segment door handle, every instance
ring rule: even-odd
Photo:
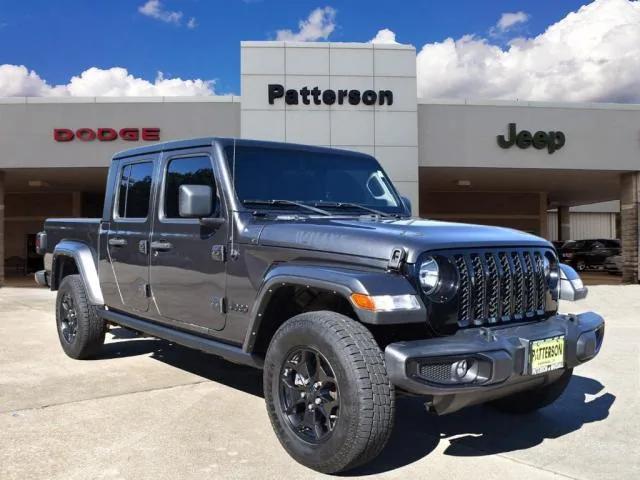
[[[159,241],[152,241],[150,244],[151,249],[155,251],[167,251],[172,249],[173,245],[169,242],[161,240]]]
[[[127,245],[127,240],[123,238],[110,238],[108,241],[109,246],[119,247],[123,247]]]

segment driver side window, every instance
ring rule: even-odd
[[[182,218],[179,213],[179,191],[181,185],[203,185],[212,187],[214,199],[216,196],[216,187],[211,160],[208,156],[195,156],[189,157],[177,158],[169,161],[166,172],[164,198],[164,217],[168,219],[175,219]],[[219,212],[215,211],[213,216],[218,216]],[[217,206],[220,202],[215,202]]]

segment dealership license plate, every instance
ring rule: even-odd
[[[554,337],[538,340],[534,340],[530,342],[530,374],[534,375],[543,373],[562,368],[564,367],[564,359],[565,337],[562,335]]]

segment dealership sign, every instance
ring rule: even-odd
[[[548,153],[551,154],[560,149],[565,145],[566,139],[565,134],[561,131],[538,131],[533,134],[527,130],[517,131],[515,122],[508,125],[508,138],[503,135],[497,135],[497,144],[502,148],[507,149],[515,145],[522,149],[526,149],[532,146],[536,149],[547,149]]]
[[[380,91],[368,90],[363,91],[352,89],[344,89],[332,90],[334,89],[321,90],[316,86],[311,89],[304,85],[300,90],[292,89],[285,89],[284,85],[276,84],[268,84],[268,100],[269,104],[273,105],[277,99],[283,98],[286,105],[299,105],[297,104],[309,105],[313,103],[315,105],[331,105],[335,104],[342,105],[347,103],[351,105],[358,105],[361,103],[365,105],[374,105],[377,103],[380,105],[393,105],[393,92],[389,90],[378,90]]]
[[[108,142],[113,141],[119,138],[126,141],[160,141],[160,129],[155,127],[151,128],[146,128],[124,128],[117,130],[113,128],[99,128],[95,129],[89,128],[81,128],[74,130],[66,128],[55,128],[53,131],[53,137],[56,142],[69,142],[75,139],[86,142],[97,141]]]

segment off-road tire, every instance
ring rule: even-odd
[[[388,378],[382,352],[368,329],[353,319],[330,311],[318,311],[300,314],[288,320],[278,329],[270,343],[266,356],[264,368],[264,391],[267,410],[276,435],[284,448],[298,462],[314,470],[325,473],[336,473],[352,469],[368,462],[377,456],[385,447],[393,427],[395,402],[395,390]],[[340,396],[340,406],[334,428],[326,440],[318,444],[306,442],[297,435],[292,425],[285,416],[281,398],[281,377],[285,363],[291,352],[301,348],[308,348],[319,352],[333,369]]]
[[[491,402],[490,405],[502,412],[513,414],[525,414],[533,412],[549,405],[559,398],[569,384],[572,374],[572,369],[567,369],[561,376],[552,383],[530,390],[523,391]]]
[[[65,276],[58,290],[56,302],[56,323],[58,335],[63,350],[70,357],[76,359],[86,359],[95,355],[104,343],[105,335],[105,328],[104,321],[97,315],[96,308],[89,303],[85,287],[79,274]],[[65,338],[63,331],[64,315],[63,303],[66,297],[70,298],[75,311],[76,325],[76,332],[72,339]]]

